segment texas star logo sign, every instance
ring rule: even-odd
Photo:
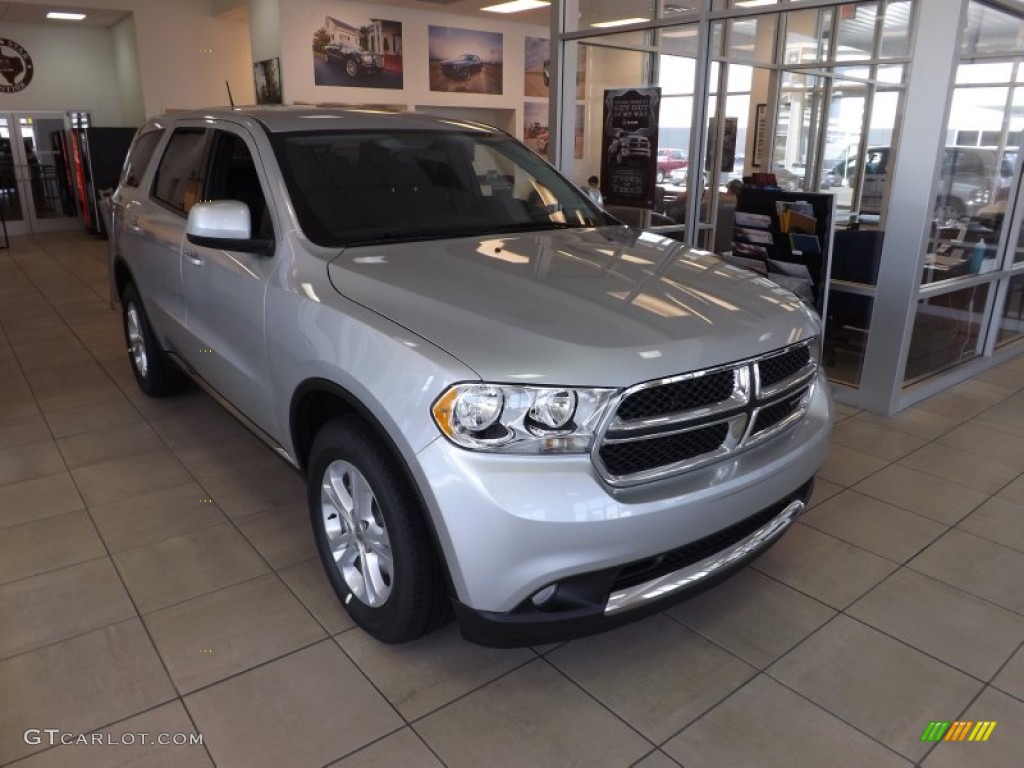
[[[34,73],[34,66],[31,58],[26,50],[18,43],[10,39],[0,38],[0,93],[11,93],[20,91],[27,87],[31,81]]]

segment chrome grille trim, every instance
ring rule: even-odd
[[[813,338],[762,355],[729,364],[641,383],[625,389],[613,398],[603,424],[598,430],[591,452],[591,459],[600,476],[610,485],[621,487],[669,477],[719,460],[766,441],[790,428],[806,414],[814,389],[818,365],[813,352]],[[678,461],[659,465],[627,474],[616,475],[609,470],[601,455],[601,447],[680,435],[722,423],[728,423],[727,435],[718,448]],[[687,381],[696,381],[706,375],[720,373],[727,370],[734,371],[733,387],[729,397],[709,405],[644,419],[620,419],[617,414],[623,402],[635,392]],[[771,362],[775,367],[773,375],[780,374],[779,365],[798,365],[805,348],[808,360],[793,372],[765,387],[761,387],[761,365]],[[767,427],[756,431],[758,416],[768,409],[784,405],[798,396],[792,410]],[[778,414],[772,413],[767,420],[776,418]]]

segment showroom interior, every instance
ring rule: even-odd
[[[26,0],[0,4],[0,527],[0,765],[498,766],[1005,766],[1024,755],[1024,391],[1024,3],[1012,0],[555,0],[491,12],[485,0],[77,0],[70,4]],[[825,321],[821,358],[835,403],[833,433],[806,512],[771,549],[723,583],[639,622],[581,639],[508,650],[466,643],[454,623],[404,646],[380,644],[355,625],[330,589],[315,548],[304,479],[197,387],[165,400],[140,393],[128,364],[102,221],[133,130],[154,116],[205,107],[262,103],[421,113],[495,126],[521,140],[583,189],[607,159],[605,92],[626,88],[657,94],[657,184],[649,205],[608,209],[623,222],[734,259],[738,187],[765,173],[786,193],[826,199],[831,217],[819,306]],[[453,59],[466,39],[488,48],[481,77],[437,76],[435,58]],[[381,55],[382,70],[372,75],[332,59],[349,39]],[[65,178],[60,143],[82,154],[91,135],[95,179]],[[983,739],[934,738],[934,723],[994,724]],[[115,175],[105,184],[98,163],[112,157]],[[142,743],[161,733],[173,743]]]

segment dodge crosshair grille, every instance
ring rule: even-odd
[[[633,386],[621,394],[593,452],[594,463],[604,478],[613,485],[628,485],[677,474],[745,449],[782,431],[803,417],[809,402],[817,365],[811,350],[811,339],[778,351],[708,370],[692,372]]]

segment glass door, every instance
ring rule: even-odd
[[[80,226],[70,188],[65,138],[68,121],[63,113],[41,112],[0,113],[0,203],[10,234],[23,234],[67,230]]]

